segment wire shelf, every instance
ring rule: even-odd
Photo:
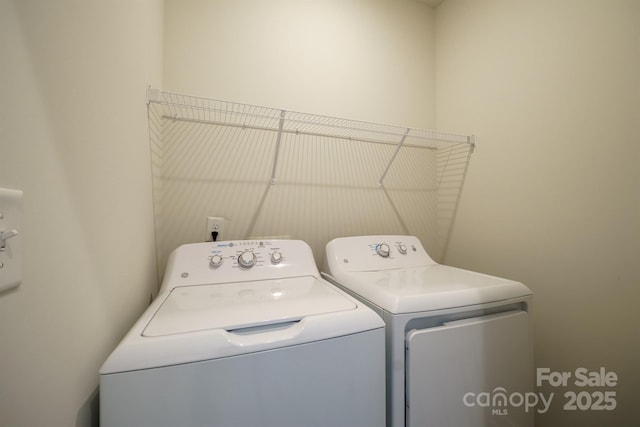
[[[167,255],[180,244],[203,240],[202,219],[210,215],[234,218],[225,227],[225,239],[245,239],[260,236],[276,236],[300,238],[308,242],[316,254],[323,254],[324,246],[331,238],[343,235],[386,233],[418,235],[433,258],[440,258],[446,249],[471,154],[476,146],[473,136],[339,118],[168,92],[149,88],[147,93],[159,275],[163,273]]]
[[[162,106],[161,117],[167,119],[198,123],[238,127],[245,129],[276,132],[279,140],[282,134],[289,134],[324,137],[372,143],[394,145],[399,150],[403,147],[434,149],[441,149],[453,144],[468,144],[472,152],[475,145],[475,136],[441,132],[430,130],[390,125],[305,113],[219,100],[164,91],[148,88],[148,103],[154,103]],[[397,150],[382,172],[378,183],[382,183],[398,152]],[[277,162],[277,150],[273,168],[274,174]],[[272,176],[272,183],[275,183],[275,176]]]

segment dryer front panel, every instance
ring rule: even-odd
[[[406,427],[482,427],[505,426],[532,427],[534,408],[526,408],[519,396],[533,391],[533,366],[529,313],[518,310],[444,323],[438,327],[409,331],[406,336]]]

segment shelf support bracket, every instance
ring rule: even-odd
[[[161,92],[161,90],[153,88],[149,85],[148,87],[147,85],[147,105],[148,105],[153,102],[159,103],[162,99]]]
[[[286,110],[281,110],[280,114],[279,125],[277,136],[276,144],[271,176],[271,184],[275,186],[276,180],[275,176],[278,162],[279,153],[283,131]]]
[[[475,151],[476,145],[476,136],[477,135],[473,134],[469,136],[468,135],[467,140],[470,145],[470,153],[472,153]]]
[[[398,145],[393,155],[387,165],[379,181],[379,185],[382,186],[383,184],[384,179],[389,171],[392,164],[395,160],[398,154],[404,143],[406,138],[410,132],[411,128],[407,128]]]

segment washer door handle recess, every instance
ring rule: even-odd
[[[6,246],[6,240],[7,240],[18,235],[18,231],[14,229],[10,230],[4,230],[0,231],[0,251],[1,251],[5,250]]]

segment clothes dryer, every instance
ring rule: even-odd
[[[522,399],[530,398],[533,387],[531,316],[532,292],[522,283],[438,264],[430,258],[419,240],[413,236],[361,236],[335,239],[327,244],[323,275],[371,307],[384,319],[386,325],[387,427],[478,427],[499,426],[532,427],[534,409]]]
[[[308,245],[302,241],[268,240],[201,243],[181,246],[171,254],[160,293],[105,362],[100,371],[100,417],[102,427],[134,427],[271,426],[275,427],[326,426],[383,426],[385,422],[384,369],[384,323],[371,309],[321,278]]]

